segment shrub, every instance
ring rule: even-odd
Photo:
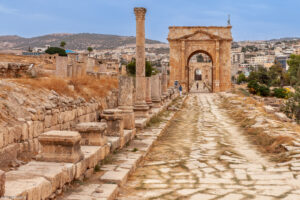
[[[267,86],[263,85],[259,85],[258,94],[258,95],[263,96],[265,97],[270,95],[270,90]]]
[[[248,84],[247,86],[249,90],[250,93],[253,94],[257,94],[259,89],[259,85],[257,81],[255,80],[251,80]]]
[[[287,98],[289,94],[288,90],[284,88],[274,88],[273,91],[273,95],[278,98]]]
[[[281,109],[289,118],[296,119],[299,124],[300,118],[300,89],[298,88],[296,88],[296,90],[294,94],[293,93],[289,93],[290,98],[286,101],[286,102],[281,108]]]
[[[268,96],[270,95],[270,91],[269,87],[265,86],[267,85],[260,84],[255,80],[251,80],[248,84],[247,86],[250,93],[252,94],[256,94],[262,96]]]

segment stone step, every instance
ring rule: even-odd
[[[111,200],[115,199],[118,194],[118,185],[114,184],[91,184],[87,186],[81,186],[75,191],[79,191],[75,193],[73,193],[62,198],[62,200],[107,200]]]
[[[5,192],[4,196],[13,196],[17,198],[25,197],[29,200],[45,199],[50,196],[65,185],[75,179],[79,179],[88,169],[94,168],[99,161],[103,159],[107,153],[108,145],[102,147],[94,146],[82,146],[81,149],[84,156],[83,160],[76,163],[67,163],[45,162],[32,161],[20,167],[16,170],[7,172],[6,175]]]

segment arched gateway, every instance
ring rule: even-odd
[[[189,63],[192,56],[198,53],[203,53],[207,55],[211,58],[213,67],[212,68],[212,92],[216,92],[229,90],[231,87],[231,79],[230,75],[231,65],[231,44],[232,40],[231,31],[232,26],[222,27],[201,27],[197,26],[193,27],[186,27],[170,26],[169,31],[168,40],[170,44],[170,87],[176,80],[180,83],[185,91],[189,91],[190,87],[190,73],[195,73],[189,68]]]

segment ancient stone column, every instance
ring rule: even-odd
[[[151,95],[152,103],[152,107],[160,107],[161,102],[160,87],[159,75],[158,74],[156,75],[151,77]]]
[[[119,86],[118,105],[118,109],[122,111],[121,112],[123,115],[124,125],[124,129],[133,130],[135,127],[135,118],[133,108],[133,81],[132,77],[126,76],[120,76],[119,79]]]
[[[136,18],[136,97],[134,109],[136,118],[140,118],[147,117],[148,115],[148,111],[149,107],[146,103],[146,89],[145,68],[145,17],[146,9],[141,7],[137,8],[134,8],[134,10]]]
[[[146,102],[150,108],[152,107],[152,103],[151,92],[152,88],[151,90],[151,81],[152,77],[146,77]]]
[[[167,81],[168,83],[167,78],[167,70],[165,66],[163,66],[162,71],[162,92],[163,96],[168,96],[168,93],[167,88],[168,90],[167,86],[168,87],[167,83],[168,85]]]

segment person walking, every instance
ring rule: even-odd
[[[199,85],[198,81],[196,84],[197,89],[198,91]]]
[[[182,96],[182,87],[180,83],[179,88],[180,96]]]

